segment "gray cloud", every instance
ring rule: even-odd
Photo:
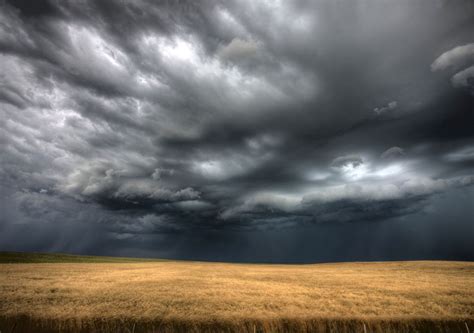
[[[405,151],[402,148],[398,147],[391,147],[382,153],[380,157],[383,159],[393,159],[401,157],[405,155]]]
[[[153,253],[154,236],[169,245],[177,235],[208,235],[308,227],[314,225],[372,221],[385,222],[421,214],[440,195],[472,186],[473,166],[469,148],[474,144],[472,128],[472,8],[468,0],[436,6],[431,0],[366,3],[358,1],[343,7],[330,1],[264,2],[206,1],[198,4],[194,2],[106,1],[84,1],[84,3],[40,1],[28,6],[19,1],[0,2],[0,135],[1,149],[0,184],[12,208],[0,218],[9,231],[22,226],[61,232],[65,240],[58,248],[74,238],[67,228],[87,231],[100,230],[100,240],[118,252],[122,241],[128,250],[149,243],[143,253]],[[160,248],[160,252],[180,256],[171,249]]]
[[[437,71],[451,69],[457,73],[452,76],[451,81],[454,87],[459,88],[468,88],[474,95],[474,64],[474,43],[458,46],[444,53],[440,56],[432,63],[431,68],[432,71]]]
[[[349,155],[345,156],[341,156],[336,158],[332,161],[331,166],[335,168],[352,167],[357,167],[363,164],[363,160],[360,156],[354,155]]]
[[[397,101],[390,101],[386,106],[380,107],[376,107],[374,110],[374,112],[378,115],[380,115],[390,111],[396,109],[398,105]]]
[[[474,65],[472,66],[467,68],[457,73],[453,76],[451,80],[453,84],[454,87],[463,87],[471,89],[472,92],[474,92]]]
[[[229,44],[224,46],[219,52],[219,56],[225,60],[237,60],[240,58],[247,58],[253,56],[257,53],[258,49],[258,44],[253,41],[242,40],[238,38],[234,38]]]
[[[469,161],[474,161],[474,146],[468,146],[455,151],[451,152],[445,155],[447,156],[444,157],[450,161],[456,162]]]
[[[474,43],[458,46],[450,50],[445,52],[436,59],[431,65],[431,70],[433,71],[444,70],[448,68],[459,68],[470,63],[474,62]]]

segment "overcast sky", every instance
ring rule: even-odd
[[[425,0],[287,1],[80,1],[0,1],[0,201],[0,250],[29,250],[215,260],[295,262],[400,259],[474,259],[474,2]]]

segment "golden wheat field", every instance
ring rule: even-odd
[[[173,261],[151,262],[85,263],[26,263],[0,264],[0,332],[169,332],[173,331],[282,332],[345,332],[452,331],[465,332],[474,330],[474,263],[431,261],[407,262],[317,264],[305,265],[237,264]]]

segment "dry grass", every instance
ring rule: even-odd
[[[302,265],[267,265],[182,262],[167,261],[139,263],[74,263],[0,264],[0,331],[7,332],[13,328],[17,331],[104,331],[108,332],[173,331],[363,331],[365,326],[367,331],[441,331],[448,329],[466,333],[466,324],[474,330],[474,263],[429,261],[421,262],[353,263]]]

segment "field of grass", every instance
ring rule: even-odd
[[[21,263],[21,255],[5,254],[0,265],[0,332],[215,332],[463,332],[474,331],[474,263],[435,261],[293,265],[237,264],[173,261],[140,261],[136,259],[118,259],[114,262],[102,262],[97,258],[75,258],[72,263],[70,257],[53,259],[46,254],[44,259],[28,260],[36,263]]]
[[[68,254],[58,253],[36,253],[14,252],[0,252],[0,264],[5,263],[114,263],[137,262],[148,262],[165,261],[162,259],[150,259],[142,258],[120,257],[94,256],[88,256]]]

